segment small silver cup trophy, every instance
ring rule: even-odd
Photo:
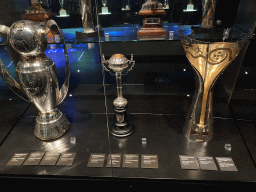
[[[18,82],[11,76],[0,59],[0,75],[5,82],[16,94],[25,100],[33,103],[38,110],[38,114],[36,118],[34,133],[36,137],[42,140],[50,140],[58,138],[64,134],[70,128],[70,124],[66,117],[55,107],[62,102],[67,95],[69,84],[69,61],[65,42],[61,31],[55,21],[50,20],[46,23],[40,23],[27,20],[22,20],[14,23],[10,28],[0,24],[0,32],[7,34],[8,44],[20,58],[16,65],[16,74]],[[58,77],[56,65],[50,58],[46,57],[45,51],[47,47],[47,34],[54,26],[57,28],[63,41],[66,65],[65,80],[63,85],[59,91]]]
[[[105,70],[116,76],[117,88],[117,97],[114,101],[113,103],[115,107],[115,112],[116,118],[114,122],[110,126],[110,132],[113,136],[120,137],[125,137],[130,135],[134,132],[134,128],[130,121],[128,120],[127,119],[127,113],[126,115],[128,101],[123,97],[122,92],[122,75],[127,73],[127,72],[132,70],[135,64],[135,61],[133,61],[133,55],[131,55],[131,60],[128,60],[124,55],[120,54],[113,54],[109,60],[105,60],[104,54],[102,57],[102,63]]]

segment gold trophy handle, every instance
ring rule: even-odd
[[[6,68],[3,63],[1,59],[0,60],[0,75],[5,82],[10,88],[14,93],[23,99],[29,102],[30,102],[27,96],[22,90],[20,86],[16,81],[11,75]],[[0,33],[4,33],[8,35],[9,33],[9,27],[2,25],[0,25]]]
[[[66,96],[68,92],[69,84],[70,73],[69,66],[68,52],[67,51],[65,40],[61,31],[59,27],[55,21],[53,20],[48,20],[46,24],[46,31],[47,35],[53,25],[57,26],[57,28],[60,34],[61,38],[63,42],[64,51],[65,57],[66,71],[65,76],[65,80],[59,92],[58,91],[57,100],[57,105],[58,105],[63,101]]]

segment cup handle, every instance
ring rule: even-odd
[[[1,59],[0,60],[0,75],[5,82],[14,93],[23,99],[29,102],[30,102],[27,96],[22,90],[20,86],[16,81],[11,75],[6,68],[3,63]],[[2,33],[9,34],[9,27],[2,25],[0,25],[0,33]]]
[[[57,26],[57,28],[60,34],[61,38],[63,42],[63,45],[65,57],[66,71],[65,76],[65,80],[61,88],[58,93],[57,98],[57,105],[59,105],[65,98],[68,92],[69,84],[70,73],[69,66],[68,52],[67,51],[65,40],[61,31],[59,27],[55,21],[53,20],[48,20],[46,24],[47,29],[46,30],[47,35],[53,25]]]

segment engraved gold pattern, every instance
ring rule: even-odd
[[[189,44],[183,40],[183,44],[186,55],[188,59],[194,68],[198,71],[202,78],[204,83],[204,88],[202,105],[200,119],[200,124],[204,125],[205,121],[206,106],[209,92],[212,85],[214,81],[217,77],[231,62],[235,58],[239,52],[240,48],[237,43],[222,42],[208,43]]]

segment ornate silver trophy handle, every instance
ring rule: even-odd
[[[22,90],[20,86],[16,81],[11,75],[6,68],[2,62],[1,58],[0,61],[0,75],[1,77],[14,93],[23,99],[29,102],[30,102],[27,96]],[[0,33],[4,33],[8,35],[9,35],[10,30],[9,27],[2,25],[0,25]]]
[[[60,34],[61,38],[63,42],[64,51],[65,57],[66,71],[65,75],[65,79],[64,83],[61,88],[57,96],[57,105],[58,105],[63,101],[66,96],[68,92],[69,84],[70,73],[69,66],[68,52],[67,51],[65,40],[61,31],[59,27],[55,21],[53,20],[48,20],[46,24],[46,31],[47,35],[53,25],[57,26],[57,28]]]
[[[135,63],[135,61],[133,59],[133,54],[131,54],[131,60],[130,58],[129,63],[130,67],[126,70],[126,73],[132,70],[133,70]]]

